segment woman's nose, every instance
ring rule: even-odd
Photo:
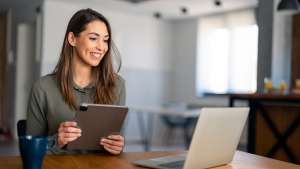
[[[101,51],[104,49],[104,45],[103,42],[100,41],[97,46],[97,49]]]

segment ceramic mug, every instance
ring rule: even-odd
[[[50,138],[43,136],[39,136],[25,135],[19,137],[19,148],[23,164],[23,168],[26,169],[41,169],[43,160],[46,150],[48,150],[54,148],[56,145],[56,141],[54,138]],[[50,147],[49,148],[48,143],[49,141],[53,141],[53,145]]]

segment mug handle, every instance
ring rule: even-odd
[[[51,141],[53,141],[53,144],[50,148],[47,143],[47,145],[46,149],[49,150],[49,149],[53,149],[56,145],[56,139],[52,138],[47,138],[48,142]]]

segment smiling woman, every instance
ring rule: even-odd
[[[28,102],[27,115],[27,135],[42,135],[57,139],[58,145],[53,149],[49,150],[48,154],[54,154],[93,153],[98,152],[89,150],[81,151],[69,150],[65,148],[68,142],[74,141],[81,136],[81,130],[73,127],[77,125],[74,120],[78,103],[85,103],[107,104],[116,105],[125,105],[126,94],[125,87],[125,82],[123,78],[115,73],[113,65],[112,51],[118,64],[118,72],[121,66],[121,58],[119,53],[111,38],[112,34],[110,24],[104,16],[97,12],[90,9],[83,9],[74,14],[69,23],[66,32],[59,60],[52,74],[40,78],[33,84]],[[106,150],[113,154],[120,154],[124,145],[124,126],[118,135],[111,136],[107,139],[99,140],[99,144],[103,145]]]

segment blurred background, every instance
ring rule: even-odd
[[[0,0],[0,57],[1,61],[0,80],[1,93],[0,114],[0,156],[19,155],[17,141],[17,122],[22,119],[26,119],[27,102],[31,86],[36,79],[51,72],[57,63],[67,25],[74,12],[84,8],[92,8],[107,17],[112,27],[112,37],[122,56],[122,67],[119,73],[126,81],[127,105],[130,110],[126,120],[126,144],[124,148],[124,152],[141,151],[187,150],[201,107],[229,107],[230,94],[249,94],[265,92],[264,78],[268,77],[272,82],[273,86],[278,87],[284,80],[285,90],[293,87],[292,68],[293,32],[293,19],[297,14],[299,6],[298,1],[292,0],[118,0]],[[249,129],[246,123],[238,148],[242,151],[248,151]],[[283,12],[278,9],[281,2],[297,5]],[[249,100],[236,100],[232,106],[243,107],[249,106]],[[300,140],[300,127],[292,131],[299,133],[296,137]],[[289,161],[287,157],[281,160]],[[291,145],[290,149],[296,148]],[[295,158],[300,160],[299,156]]]

